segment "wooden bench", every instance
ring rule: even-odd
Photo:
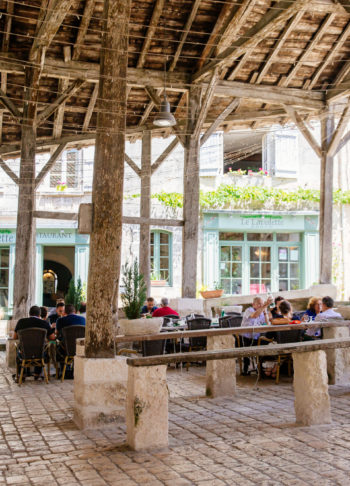
[[[342,349],[350,347],[350,337],[337,339],[327,339],[297,343],[235,348],[231,346],[221,350],[212,349],[205,351],[135,358],[128,358],[127,363],[129,367],[128,378],[126,408],[127,440],[129,446],[136,450],[147,448],[168,446],[168,392],[166,378],[166,369],[168,363],[207,361],[207,386],[214,386],[214,390],[209,389],[208,393],[213,396],[226,396],[233,397],[235,393],[235,359],[246,356],[272,356],[279,353],[292,355],[294,364],[294,382],[296,422],[302,425],[326,424],[331,422],[330,403],[328,391],[327,361],[325,351]],[[218,335],[227,339],[227,329]],[[285,328],[294,326],[275,326],[276,330],[281,327]],[[208,376],[213,375],[208,383]],[[221,329],[213,332],[223,331],[225,330]]]

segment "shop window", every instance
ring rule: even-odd
[[[273,233],[247,233],[247,240],[250,241],[273,241]]]
[[[238,246],[228,246],[222,245],[220,248],[220,282],[225,294],[242,294],[242,247]]]
[[[9,284],[9,248],[0,248],[0,307],[8,308]]]
[[[151,283],[154,285],[160,284],[167,285],[172,285],[172,234],[164,231],[151,231],[150,238],[150,245]]]
[[[277,233],[276,236],[276,240],[279,242],[300,242],[300,233]]]
[[[63,153],[61,160],[57,160],[54,165],[50,172],[50,187],[55,188],[64,186],[68,188],[78,188],[79,162],[79,154],[77,150],[70,150]]]
[[[278,261],[279,283],[279,291],[294,290],[299,289],[300,285],[300,252],[299,247],[295,246],[284,247],[280,246],[278,249]]]
[[[225,232],[220,232],[219,237],[220,241],[243,241],[244,239],[244,233]]]
[[[250,294],[254,294],[262,292],[267,292],[271,291],[271,247],[263,246],[251,246],[249,250],[249,288]]]

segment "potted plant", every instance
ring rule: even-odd
[[[224,291],[222,290],[220,285],[219,282],[215,282],[213,288],[214,289],[206,290],[201,290],[200,292],[201,296],[205,299],[218,298],[222,296]]]
[[[126,319],[118,319],[118,334],[128,335],[147,334],[159,332],[163,322],[163,318],[140,318],[141,309],[147,297],[146,290],[146,286],[143,275],[139,273],[139,267],[138,262],[136,259],[132,265],[126,262],[122,269],[122,284],[124,288],[121,298]]]
[[[79,311],[80,305],[81,303],[84,299],[84,293],[82,283],[80,277],[79,277],[77,281],[77,285],[75,285],[73,277],[70,281],[68,290],[66,295],[65,296],[65,303],[74,305],[76,311]]]

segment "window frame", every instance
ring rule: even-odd
[[[155,265],[153,271],[160,274],[161,269],[160,268],[160,234],[168,234],[168,260],[169,262],[168,267],[169,277],[164,286],[170,287],[173,286],[173,234],[171,231],[160,229],[152,229],[149,233],[154,235],[153,250],[153,258]],[[152,282],[163,282],[163,280],[151,280],[151,284],[155,286],[163,286]],[[152,264],[151,266],[151,275],[152,273]],[[150,242],[150,248],[151,244]],[[151,260],[151,254],[150,257]],[[151,247],[150,251],[151,252]]]

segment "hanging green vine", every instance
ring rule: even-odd
[[[242,187],[238,186],[221,184],[215,191],[200,192],[200,209],[229,209],[251,205],[260,207],[266,204],[271,208],[286,207],[290,209],[300,209],[307,207],[316,207],[320,200],[320,190],[298,188],[297,190],[291,191],[275,188],[270,188],[258,186],[248,186]],[[164,205],[175,210],[183,207],[183,194],[174,192],[160,192],[152,195],[152,198],[156,199]],[[350,204],[350,191],[345,191],[337,190],[333,192],[333,198],[334,204]],[[128,197],[135,198],[140,197],[139,193]]]

